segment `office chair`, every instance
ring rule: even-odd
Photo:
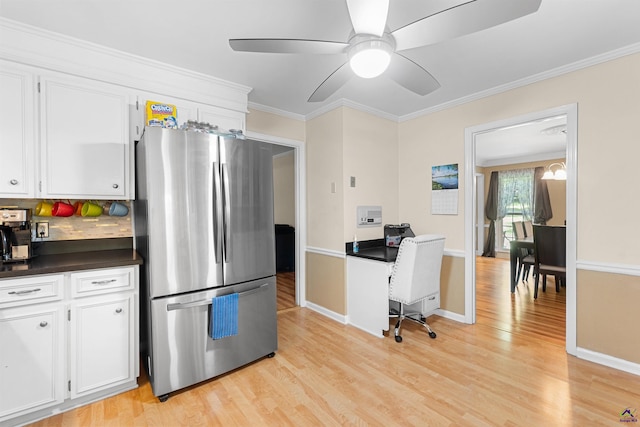
[[[388,316],[398,318],[395,328],[395,339],[398,343],[402,341],[400,334],[400,328],[403,319],[412,320],[425,326],[431,338],[436,338],[436,333],[432,331],[426,322],[422,312],[412,313],[404,313],[405,306],[421,302],[440,290],[440,276],[445,240],[444,236],[436,235],[422,235],[411,238],[405,238],[401,242],[390,280],[389,291],[389,299],[400,304],[398,313],[393,313]]]

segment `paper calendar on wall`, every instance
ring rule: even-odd
[[[458,164],[448,164],[450,165],[432,166],[432,196],[431,213],[443,215],[457,215],[458,211]]]

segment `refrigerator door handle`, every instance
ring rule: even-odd
[[[213,162],[213,189],[214,193],[213,195],[215,218],[213,221],[214,235],[215,260],[216,264],[220,264],[222,261],[222,238],[220,227],[221,229],[222,207],[221,190],[219,162]]]
[[[224,261],[226,264],[231,257],[229,253],[230,249],[230,246],[228,242],[230,237],[230,231],[231,214],[230,197],[229,180],[228,167],[226,163],[222,163],[222,187],[224,198],[224,224],[223,245],[224,249],[223,253]]]
[[[213,301],[210,299],[206,299],[185,303],[173,303],[166,306],[166,311],[171,311],[185,309],[202,306],[211,305]],[[269,283],[265,283],[257,288],[238,293],[238,297],[249,295],[253,293],[259,292],[263,288],[269,285]]]

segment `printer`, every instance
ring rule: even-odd
[[[411,229],[410,224],[407,223],[403,223],[398,225],[394,225],[388,224],[384,225],[384,234],[385,246],[390,247],[396,247],[400,246],[401,241],[406,237],[415,237],[415,235]]]

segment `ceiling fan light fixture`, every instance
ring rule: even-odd
[[[367,40],[353,45],[349,51],[349,63],[354,73],[360,77],[365,78],[372,78],[381,75],[387,68],[391,60],[392,46],[384,40]]]

